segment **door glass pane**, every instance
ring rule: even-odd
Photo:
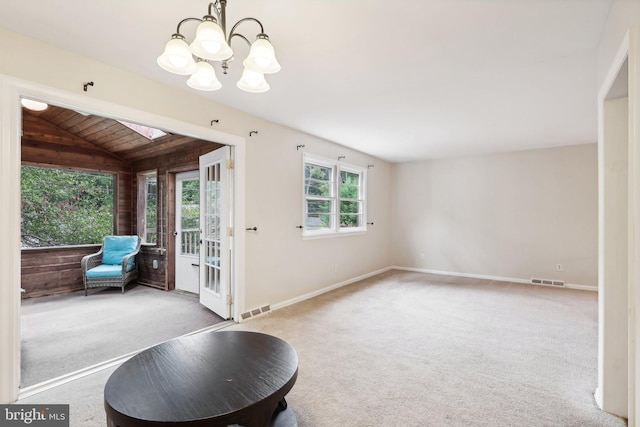
[[[199,192],[199,179],[183,180],[182,183],[181,214],[181,255],[198,255],[200,247],[199,242],[200,219]]]
[[[205,251],[205,275],[204,286],[216,294],[220,294],[220,283],[222,259],[221,258],[221,244],[222,230],[220,230],[221,218],[221,199],[220,166],[222,166],[218,163],[207,167],[206,173],[205,192],[205,198],[206,203],[204,215],[205,221],[203,233]]]

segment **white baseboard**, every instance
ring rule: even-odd
[[[434,270],[397,266],[393,266],[392,269],[400,270],[435,274],[453,276],[465,277],[482,279],[527,284],[532,284],[530,279],[514,278],[486,275],[463,273]],[[598,291],[598,287],[590,285],[582,285],[565,283],[564,288],[565,288],[596,292]],[[538,287],[542,285],[534,285]]]
[[[240,320],[240,322],[247,321],[251,319],[271,312],[323,294],[339,288],[391,270],[411,271],[416,272],[453,276],[474,278],[507,282],[527,284],[533,285],[529,279],[513,278],[497,276],[463,273],[426,269],[396,266],[391,266],[375,271],[338,283],[329,286],[285,301],[270,305],[270,312]],[[565,283],[564,288],[574,289],[588,291],[597,292],[597,286],[570,284]]]
[[[601,411],[602,409],[602,394],[600,388],[596,388],[593,395],[596,402],[596,404]]]
[[[392,269],[392,267],[388,267],[372,272],[335,284],[329,286],[279,303],[273,304],[271,306],[271,311],[286,307],[294,304],[314,297],[342,287],[365,279],[388,271]]]

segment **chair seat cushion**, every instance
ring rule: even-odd
[[[124,257],[129,254],[135,251],[137,246],[138,240],[138,236],[105,236],[103,247],[102,264],[121,264]]]
[[[122,275],[122,265],[102,264],[90,269],[86,273],[86,277],[90,278],[107,277],[117,277]],[[131,266],[127,266],[127,271],[130,271],[135,267]]]

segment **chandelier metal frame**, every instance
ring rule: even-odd
[[[243,61],[244,69],[241,80],[236,84],[240,89],[250,92],[264,92],[270,89],[263,75],[280,71],[280,65],[275,57],[275,53],[268,36],[264,31],[264,27],[261,21],[252,17],[242,18],[235,23],[227,36],[226,14],[227,0],[217,0],[208,4],[208,13],[202,18],[189,17],[181,20],[178,24],[175,32],[167,43],[163,54],[158,57],[157,61],[160,67],[171,73],[183,75],[191,75],[186,84],[195,89],[208,91],[217,90],[222,86],[215,75],[215,71],[208,61],[220,61],[223,74],[227,74],[229,63],[235,59],[230,45],[232,40],[237,37],[245,41],[250,47],[249,56]],[[237,31],[239,26],[247,22],[253,22],[257,24],[260,30],[253,43],[244,35]],[[196,36],[191,44],[187,44],[186,38],[181,32],[182,24],[195,21],[199,23],[196,32]]]

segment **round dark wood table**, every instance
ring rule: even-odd
[[[297,426],[296,418],[291,409],[287,407],[285,396],[292,388],[297,378],[298,358],[294,349],[287,343],[279,338],[264,334],[244,331],[218,331],[177,338],[150,348],[134,356],[115,370],[106,383],[104,395],[108,427],[149,426],[225,426],[237,424],[245,427],[284,426]]]

